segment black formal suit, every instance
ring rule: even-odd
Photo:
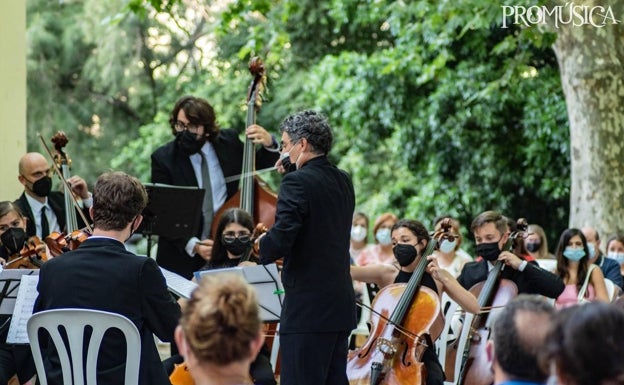
[[[294,384],[342,384],[345,380],[347,341],[348,332],[356,326],[354,291],[350,274],[350,230],[355,201],[353,185],[348,174],[332,165],[324,155],[310,160],[298,170],[287,174],[283,178],[278,196],[275,223],[260,241],[260,259],[265,265],[283,256],[284,262],[281,277],[285,292],[280,322],[282,357],[281,383],[285,385]]]
[[[51,191],[47,198],[48,198],[48,204],[56,216],[60,228],[62,232],[66,231],[65,197],[63,193],[56,191]],[[14,203],[18,206],[23,215],[28,218],[26,232],[28,237],[36,235],[36,227],[34,217],[34,215],[24,192]],[[78,228],[84,228],[86,225],[77,210],[76,212],[77,222]],[[86,218],[90,221],[89,211],[86,207],[82,211]],[[43,237],[47,236],[49,234],[45,234]]]
[[[157,149],[151,156],[151,183],[160,183],[179,186],[194,186],[199,187],[189,156],[179,151],[173,140]],[[160,236],[158,243],[157,259],[158,264],[189,279],[192,277],[193,272],[198,270],[206,263],[201,257],[197,256],[190,257],[184,249],[189,239],[174,239]],[[236,175],[241,173],[244,146],[235,130],[228,129],[220,131],[218,138],[213,145],[225,178]],[[257,169],[272,167],[279,157],[279,153],[269,151],[260,146],[256,153],[256,165]],[[238,191],[238,179],[226,184],[228,199]],[[203,219],[201,217],[197,225],[198,230],[195,236],[199,238],[202,232]]]
[[[563,291],[565,286],[561,278],[541,268],[535,261],[530,261],[522,272],[515,270],[509,266],[505,266],[501,274],[501,279],[508,279],[516,283],[519,293],[538,294],[551,298],[557,298]],[[466,289],[470,289],[474,284],[487,280],[488,271],[487,260],[481,260],[474,262],[468,262],[463,268],[458,278],[458,282]]]
[[[38,289],[39,295],[35,303],[34,312],[62,308],[84,308],[100,310],[121,314],[130,319],[137,327],[141,336],[141,356],[139,385],[171,385],[160,359],[154,340],[154,334],[162,341],[171,342],[181,313],[179,306],[168,291],[165,281],[156,263],[150,258],[135,255],[127,251],[121,242],[108,238],[91,237],[82,243],[79,248],[47,261],[41,268]],[[98,360],[98,384],[122,384],[124,376],[125,346],[120,332],[116,331],[120,337],[116,339],[105,339]],[[46,350],[45,363],[50,384],[61,384],[61,373],[59,364],[54,365],[58,358],[53,350],[49,354]]]

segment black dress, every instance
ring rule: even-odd
[[[445,375],[443,369],[440,364],[433,346],[428,346],[425,350],[422,357],[422,361],[427,371],[426,382],[427,385],[442,385],[445,379]],[[421,281],[421,285],[429,288],[436,293],[439,293],[437,287],[433,278],[430,274],[425,272]],[[401,270],[397,275],[394,282],[397,283],[406,283],[409,281],[413,274]]]

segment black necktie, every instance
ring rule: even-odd
[[[41,238],[43,239],[50,234],[49,226],[46,214],[45,215],[46,207],[47,206],[43,206],[41,210],[41,227],[42,231]]]
[[[203,221],[202,239],[205,239],[209,237],[211,232],[211,226],[214,214],[213,205],[212,190],[210,176],[207,161],[204,154],[200,150],[201,161],[202,186],[205,190],[204,198],[202,207]]]

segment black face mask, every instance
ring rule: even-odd
[[[51,190],[52,185],[52,181],[51,177],[47,176],[45,176],[40,179],[34,182],[32,186],[32,189],[33,193],[37,195],[37,196],[44,197],[48,196]]]
[[[282,158],[282,162],[281,164],[285,171],[285,174],[298,170],[297,169],[296,163],[291,163],[289,153],[285,153],[282,155],[287,155]]]
[[[250,241],[246,242],[242,242],[239,238],[237,238],[231,243],[225,243],[224,241],[223,245],[226,250],[233,255],[237,256],[241,256],[245,251],[247,251],[250,246]]]
[[[481,243],[476,246],[476,253],[480,256],[489,261],[496,261],[501,252],[498,245],[498,242],[492,242],[490,243]]]
[[[404,267],[409,265],[417,258],[418,252],[416,248],[412,245],[408,244],[398,244],[393,247],[393,253],[398,262],[400,266]]]
[[[537,252],[539,249],[541,245],[541,242],[527,242],[525,246],[527,250],[528,251],[532,253]]]
[[[10,256],[20,251],[23,247],[26,240],[26,233],[22,228],[18,227],[8,228],[0,237],[0,240],[9,253]]]
[[[186,131],[176,132],[175,138],[175,142],[179,150],[187,155],[191,155],[199,152],[203,146],[206,141],[203,137],[197,140],[197,135]]]

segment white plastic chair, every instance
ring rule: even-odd
[[[44,328],[49,333],[58,353],[62,369],[63,381],[65,385],[84,385],[85,371],[87,385],[96,385],[97,369],[96,371],[97,358],[102,340],[106,331],[111,328],[119,329],[125,335],[127,350],[126,355],[125,378],[125,385],[134,385],[138,383],[141,348],[140,334],[135,325],[127,318],[119,314],[89,309],[75,309],[71,308],[43,311],[32,315],[27,324],[28,336],[40,384],[47,385],[47,381],[39,339],[39,329]],[[86,326],[91,326],[93,330],[88,343],[86,361],[83,358],[84,335]],[[69,347],[69,352],[61,336],[60,329],[65,328]],[[83,362],[86,362],[86,370],[83,366]]]
[[[609,279],[608,278],[604,278],[606,288],[610,303],[611,302],[615,302],[620,295],[621,294],[621,290],[619,286],[615,285],[615,283]]]

